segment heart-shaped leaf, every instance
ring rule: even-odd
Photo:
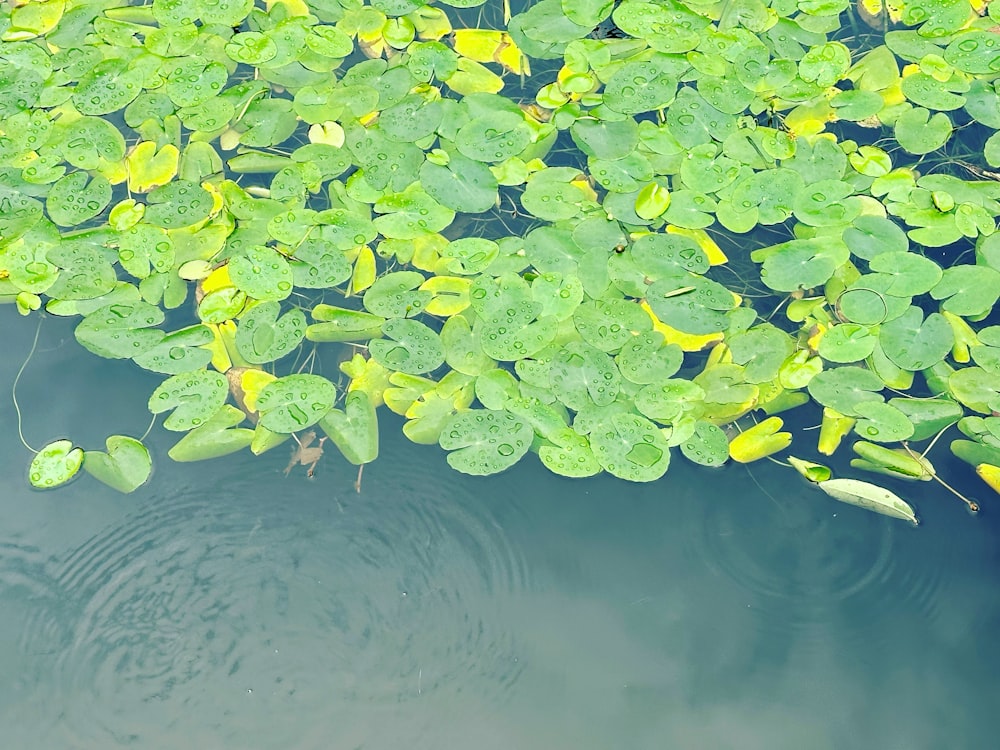
[[[377,457],[379,448],[377,415],[370,397],[363,390],[353,390],[347,396],[344,410],[332,409],[319,421],[319,425],[334,442],[348,461],[355,465],[371,462]]]
[[[100,481],[123,493],[131,493],[147,481],[151,473],[152,465],[150,454],[141,441],[127,436],[113,435],[106,439],[107,452],[93,451],[85,451],[84,456],[83,468]]]
[[[74,447],[72,442],[68,440],[58,440],[49,443],[36,453],[29,466],[29,479],[32,485],[39,489],[51,489],[66,483],[76,475],[84,459],[84,453],[81,448]]]
[[[449,452],[447,458],[449,465],[463,473],[475,475],[490,475],[504,470],[515,464],[531,447],[533,432],[527,423],[505,410],[494,411],[474,409],[460,412],[446,422],[439,438],[439,445]]]
[[[153,414],[159,414],[174,408],[173,413],[164,421],[164,427],[169,430],[186,431],[202,425],[219,410],[226,400],[229,390],[227,378],[220,374],[205,370],[193,370],[188,372],[181,373],[167,379],[156,388],[149,398],[148,407]]]

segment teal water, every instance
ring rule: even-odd
[[[157,470],[148,486],[123,497],[86,476],[59,492],[31,492],[24,478],[30,454],[18,443],[9,387],[31,343],[34,323],[0,309],[7,347],[0,369],[0,466],[0,737],[10,750],[224,749],[265,750],[471,748],[488,750],[710,748],[878,748],[906,750],[994,747],[999,727],[1000,501],[970,482],[985,510],[976,517],[935,485],[890,485],[918,507],[920,528],[833,502],[772,463],[704,471],[678,459],[661,482],[633,486],[607,477],[577,482],[554,477],[531,459],[497,478],[477,479],[453,473],[437,450],[408,444],[392,421],[383,425],[382,458],[366,470],[361,495],[353,491],[354,470],[329,452],[310,481],[302,468],[284,477],[287,449],[179,466],[165,457],[174,436],[155,429],[149,438]],[[89,448],[100,448],[106,434],[144,432],[144,403],[157,379],[126,365],[98,360],[78,347],[67,322],[48,318],[18,391],[29,443],[66,435]],[[971,475],[941,452],[939,469],[947,476]]]

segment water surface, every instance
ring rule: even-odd
[[[214,749],[281,750],[434,748],[445,749],[863,748],[912,749],[993,747],[1000,726],[998,542],[1000,502],[969,481],[985,509],[977,518],[935,485],[890,485],[918,507],[920,528],[833,502],[800,482],[792,471],[769,463],[711,471],[676,460],[663,481],[635,486],[605,477],[580,482],[557,478],[530,459],[501,476],[481,480],[453,473],[437,450],[408,444],[393,421],[384,418],[382,458],[366,470],[360,496],[353,489],[354,470],[329,450],[310,481],[301,467],[286,478],[287,449],[179,466],[164,455],[176,436],[155,429],[150,438],[157,470],[148,486],[124,497],[85,476],[59,492],[28,490],[24,474],[31,455],[18,443],[12,405],[6,396],[0,404],[0,458],[5,476],[0,500],[0,736],[16,750]],[[145,431],[144,403],[158,378],[80,351],[67,322],[48,318],[19,390],[29,443],[66,435],[92,449],[109,433]],[[9,346],[0,371],[0,388],[7,392],[35,330],[8,308],[0,311]],[[972,474],[941,451],[939,470],[950,477]]]

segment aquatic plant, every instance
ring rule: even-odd
[[[166,375],[148,402],[165,429],[184,434],[169,453],[177,462],[272,449],[298,432],[317,427],[359,467],[377,457],[377,409],[401,414],[409,440],[443,448],[456,471],[487,475],[505,470],[531,452],[554,473],[581,478],[604,471],[630,481],[655,481],[667,471],[673,450],[703,466],[754,461],[788,449],[794,440],[776,413],[811,403],[823,407],[818,452],[828,455],[852,441],[856,468],[917,480],[937,477],[928,460],[910,447],[956,425],[963,435],[950,449],[1000,490],[1000,329],[993,314],[1000,292],[1000,135],[1000,43],[995,6],[960,0],[849,3],[845,0],[542,0],[519,12],[475,0],[291,0],[161,0],[135,7],[118,0],[49,0],[5,5],[0,20],[0,296],[23,312],[77,317],[76,338],[86,350]],[[66,439],[47,446],[32,461],[31,483],[54,488],[82,468],[119,490],[131,491],[147,479],[151,460],[140,440],[113,435],[104,451],[82,451]],[[817,463],[794,459],[804,476],[885,512],[897,499],[860,480],[835,480]],[[318,348],[353,346],[339,374],[316,371]]]

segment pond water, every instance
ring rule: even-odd
[[[767,463],[709,471],[678,460],[661,481],[641,486],[603,477],[577,482],[554,477],[531,460],[497,477],[478,479],[451,472],[439,451],[409,444],[394,423],[383,424],[382,458],[366,470],[361,494],[353,492],[353,469],[330,451],[310,481],[302,466],[285,478],[286,449],[182,466],[165,458],[172,437],[154,429],[149,440],[158,471],[148,485],[125,497],[86,477],[57,492],[33,493],[24,478],[30,455],[17,441],[14,410],[7,396],[0,405],[0,463],[0,737],[16,750],[163,749],[185,747],[267,750],[447,748],[741,748],[964,748],[993,746],[998,728],[1000,512],[984,491],[978,518],[934,484],[892,486],[914,504],[924,522],[919,528],[834,502],[799,481],[794,471]],[[18,391],[30,444],[66,434],[93,448],[112,432],[142,434],[142,406],[158,377],[88,355],[75,344],[68,322],[48,318]],[[0,367],[0,389],[7,393],[32,340],[34,324],[0,309],[8,349]],[[942,474],[971,474],[941,453]]]

